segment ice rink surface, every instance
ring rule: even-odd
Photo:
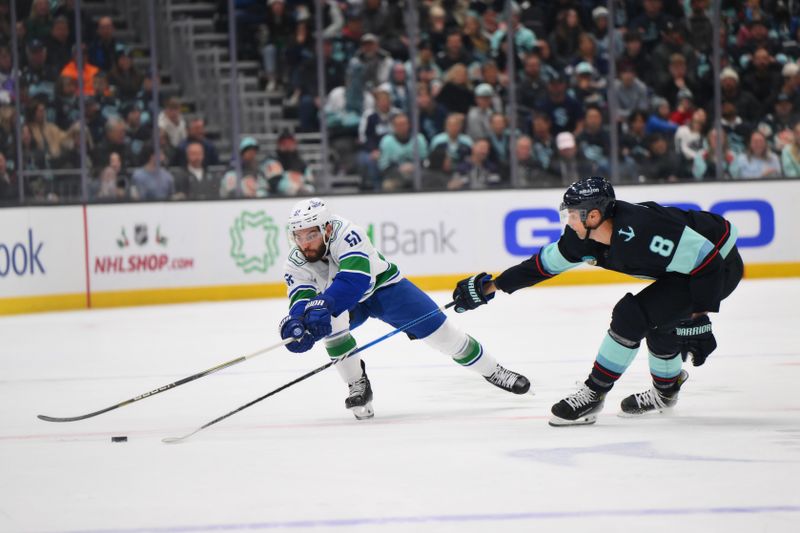
[[[515,398],[422,344],[398,335],[363,352],[375,394],[375,419],[358,423],[343,406],[346,388],[332,368],[251,407],[177,445],[162,444],[161,437],[180,436],[328,361],[321,346],[299,357],[282,348],[197,381],[85,421],[58,424],[39,421],[35,415],[71,416],[93,411],[275,343],[286,304],[280,299],[14,316],[0,320],[0,532],[168,532],[229,531],[482,532],[489,531],[800,532],[800,309],[800,280],[744,281],[713,320],[720,347],[702,368],[687,366],[690,376],[674,414],[626,420],[616,416],[621,398],[651,386],[644,349],[608,397],[605,410],[594,427],[549,428],[549,406],[574,390],[589,370],[617,299],[642,285],[538,288],[496,298],[488,307],[452,318],[508,367],[528,375],[537,395]],[[355,331],[362,344],[390,330],[374,320]],[[128,443],[111,443],[114,435],[128,435]],[[432,293],[437,302],[447,303],[448,293]]]

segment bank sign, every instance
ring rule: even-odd
[[[663,205],[672,206],[687,210],[704,210],[723,216],[736,225],[739,232],[737,246],[741,249],[766,247],[775,240],[776,224],[776,216],[774,207],[767,199],[745,199],[721,200],[705,205],[694,202],[659,202]],[[503,222],[504,247],[510,255],[527,257],[537,252],[543,247],[559,239],[563,228],[558,210],[550,207],[533,207],[511,210],[505,216]]]

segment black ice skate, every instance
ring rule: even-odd
[[[549,422],[550,426],[555,426],[584,425],[596,423],[597,414],[602,410],[604,404],[605,394],[596,392],[584,385],[577,392],[563,399],[551,408],[553,416]]]
[[[681,370],[675,390],[667,395],[654,387],[644,392],[631,395],[622,400],[619,416],[624,417],[633,417],[643,415],[649,413],[663,413],[672,409],[677,402],[679,391],[682,385],[689,377],[688,372]]]
[[[352,411],[357,420],[362,420],[371,418],[375,415],[372,406],[373,395],[369,379],[365,371],[365,363],[361,360],[362,376],[357,380],[348,384],[349,390],[349,395],[345,401],[346,408]]]
[[[528,379],[522,375],[504,368],[498,363],[493,373],[489,376],[485,376],[486,380],[499,388],[519,395],[527,393],[530,389],[530,383]]]

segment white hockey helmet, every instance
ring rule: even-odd
[[[325,202],[321,198],[316,198],[305,199],[298,202],[292,207],[288,221],[288,230],[290,241],[294,241],[294,232],[300,230],[310,228],[319,228],[324,237],[326,225],[330,222],[331,215]]]

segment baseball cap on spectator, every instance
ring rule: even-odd
[[[115,52],[118,56],[122,55],[130,57],[132,55],[130,47],[122,43],[117,43],[115,47]]]
[[[720,75],[720,80],[723,80],[729,78],[739,81],[739,76],[737,72],[733,68],[729,67],[725,67],[722,71]]]
[[[659,96],[656,96],[652,98],[651,103],[651,108],[653,111],[657,111],[660,106],[664,105],[669,105],[669,104],[668,100],[664,98]]]
[[[576,67],[575,71],[576,75],[590,75],[594,73],[594,69],[592,65],[585,61],[581,61]]]
[[[800,73],[800,65],[793,62],[791,62],[784,65],[782,69],[782,77],[792,77]]]
[[[491,97],[495,95],[494,90],[490,84],[486,83],[481,83],[476,87],[475,92],[475,97]]]
[[[280,143],[281,141],[290,139],[294,140],[295,138],[294,134],[290,131],[286,129],[283,129],[277,139],[277,142]]]
[[[391,86],[388,82],[384,82],[384,83],[379,84],[374,90],[375,93],[382,92],[389,94],[393,93],[392,92]]]
[[[598,6],[592,10],[592,18],[595,19],[602,17],[608,17],[609,11],[608,13],[608,9],[604,6]]]
[[[559,150],[571,149],[576,147],[575,139],[573,134],[569,132],[562,132],[557,135],[556,140],[556,145]]]
[[[239,152],[242,153],[249,149],[254,149],[258,150],[258,143],[254,137],[248,136],[243,138],[240,142],[239,147]]]
[[[372,42],[376,43],[378,42],[378,38],[375,34],[371,33],[366,33],[361,37],[360,42],[363,43]]]
[[[32,52],[39,51],[45,48],[45,45],[43,41],[37,38],[34,38],[27,42],[27,49]]]
[[[683,88],[678,91],[677,96],[677,100],[680,101],[680,100],[685,99],[693,100],[693,93],[687,88]]]

